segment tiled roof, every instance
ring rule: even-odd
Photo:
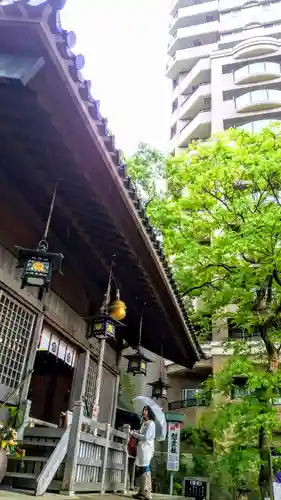
[[[11,15],[15,14],[14,10],[18,8],[24,8],[31,17],[40,19],[44,11],[46,6],[52,6],[48,20],[48,24],[51,32],[56,38],[56,46],[62,58],[67,61],[69,74],[72,79],[77,85],[81,99],[87,104],[89,114],[94,121],[98,123],[99,134],[103,139],[104,144],[111,156],[114,165],[123,181],[129,195],[132,200],[148,236],[162,264],[169,282],[172,288],[185,321],[194,343],[201,358],[206,358],[205,354],[200,345],[196,332],[192,323],[189,318],[169,264],[164,254],[163,247],[157,236],[157,232],[150,222],[149,218],[146,214],[142,203],[137,194],[136,188],[130,177],[126,173],[126,166],[122,160],[122,152],[116,148],[114,136],[108,131],[107,119],[101,115],[99,101],[93,98],[91,94],[91,81],[85,80],[81,73],[84,66],[84,58],[81,54],[77,55],[71,52],[76,42],[75,32],[64,30],[61,25],[59,12],[65,4],[67,0],[0,0],[0,11],[2,9]]]

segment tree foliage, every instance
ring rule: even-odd
[[[134,382],[132,378],[125,370],[121,368],[120,371],[120,388],[118,402],[118,406],[124,410],[129,411],[134,411],[133,402],[133,400],[136,396],[136,390]]]
[[[140,197],[143,201],[145,208],[148,208],[150,204],[158,198],[163,188],[165,173],[165,156],[159,151],[149,146],[148,144],[140,142],[136,153],[131,157],[126,160],[129,175],[135,183]]]
[[[278,362],[281,344],[281,134],[277,127],[265,129],[260,134],[249,134],[241,130],[230,130],[207,141],[192,143],[182,157],[161,159],[161,167],[166,189],[162,196],[154,195],[150,197],[149,214],[154,225],[161,232],[166,253],[183,296],[192,304],[197,300],[197,307],[191,310],[194,320],[199,321],[205,330],[215,326],[219,329],[228,324],[244,333],[247,338],[259,337],[256,343],[241,342],[225,368],[213,377],[211,384],[214,393],[228,395],[233,382],[233,377],[243,373],[247,375],[246,385],[249,392],[239,404],[214,400],[212,418],[212,431],[215,442],[224,444],[216,447],[217,453],[215,457],[221,468],[228,469],[232,481],[242,481],[243,470],[245,481],[252,484],[258,481],[263,495],[271,495],[267,485],[269,481],[269,448],[273,431],[277,426],[276,412],[270,403],[280,388],[280,376]],[[155,170],[146,149],[144,167],[142,167],[143,156],[138,156],[137,169],[130,171],[140,185],[142,176],[146,179],[142,189],[149,191]],[[228,447],[222,436],[231,436]]]

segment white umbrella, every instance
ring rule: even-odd
[[[155,401],[148,397],[143,396],[139,396],[135,398],[134,397],[133,401],[136,413],[140,415],[142,414],[142,409],[146,406],[150,407],[154,415],[155,419],[155,428],[156,436],[155,436],[158,441],[164,441],[166,437],[167,429],[167,425],[165,415],[163,411]]]

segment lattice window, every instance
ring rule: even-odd
[[[96,363],[91,357],[89,364],[85,393],[85,398],[86,412],[88,416],[91,416],[92,414],[93,405],[95,390],[96,377],[97,367]]]
[[[19,303],[2,290],[0,290],[0,384],[13,389],[17,387],[21,381],[27,356],[29,344],[35,320],[35,314],[31,313]]]

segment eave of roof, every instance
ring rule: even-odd
[[[10,8],[17,7],[15,8],[26,9],[32,18],[40,20],[46,7],[51,7],[48,18],[48,25],[52,35],[55,37],[56,46],[60,54],[68,63],[69,76],[78,87],[81,100],[87,105],[89,116],[99,123],[99,132],[101,136],[106,139],[103,142],[122,181],[136,209],[139,218],[147,234],[147,237],[150,241],[158,256],[159,260],[162,264],[167,280],[171,287],[177,302],[180,316],[182,315],[186,325],[186,329],[189,336],[191,345],[193,345],[198,358],[205,359],[205,354],[200,345],[195,329],[188,316],[179,290],[173,277],[173,273],[165,256],[161,242],[157,239],[157,234],[154,228],[151,224],[149,218],[146,214],[141,201],[138,197],[136,188],[129,176],[126,175],[126,166],[122,161],[122,152],[115,147],[115,138],[109,131],[107,125],[107,120],[101,114],[99,110],[99,102],[93,98],[90,91],[92,83],[84,79],[81,73],[81,59],[84,66],[83,56],[74,54],[71,50],[75,44],[76,38],[74,33],[66,30],[62,29],[60,21],[59,12],[65,4],[67,0],[0,0],[0,9],[2,8],[8,12]]]

